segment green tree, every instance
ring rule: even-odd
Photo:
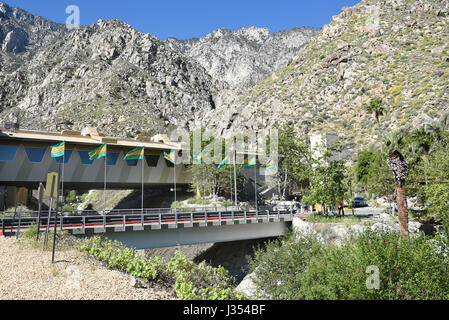
[[[421,186],[424,191],[423,199],[429,205],[428,212],[429,217],[442,224],[449,231],[449,150],[440,143],[439,146],[435,146],[434,152],[423,161],[422,171],[423,175],[422,176],[426,178],[426,183]]]
[[[385,107],[383,105],[383,101],[382,99],[377,97],[370,100],[369,104],[364,104],[364,108],[370,113],[373,113],[375,116],[377,122],[380,123],[380,116],[383,116],[386,111]]]
[[[425,131],[433,136],[437,142],[441,142],[444,146],[446,146],[448,141],[449,123],[449,112],[445,112],[438,120],[426,125],[425,127]]]
[[[329,206],[334,206],[340,201],[344,200],[348,189],[347,178],[348,172],[344,162],[344,160],[337,160],[333,159],[334,154],[340,151],[338,143],[333,144],[335,145],[327,146],[323,144],[318,152],[319,156],[312,157],[310,162],[311,164],[312,170],[310,178],[310,184],[308,188],[308,195],[306,198],[306,202],[311,205],[320,204],[323,208],[325,214],[328,212]]]
[[[355,165],[355,175],[358,183],[359,182],[363,184],[365,192],[369,194],[374,194],[380,197],[387,196],[392,196],[394,188],[394,185],[392,181],[393,177],[391,172],[388,167],[386,154],[380,150],[376,149],[377,150],[367,150],[361,151]]]
[[[218,165],[214,163],[210,164],[194,162],[187,169],[188,174],[192,177],[190,186],[192,191],[203,197],[208,195],[214,197],[221,195],[230,197],[232,188],[233,195],[235,194],[234,185],[234,173],[233,165],[225,165],[217,171]],[[236,177],[238,193],[239,195],[243,189],[244,183],[244,177],[238,164],[236,167]],[[201,151],[204,151],[207,146],[214,142],[215,137],[212,137],[207,140],[201,140]],[[226,154],[225,145],[222,141],[222,156],[227,155]],[[190,136],[191,146],[193,146],[193,132]],[[204,135],[206,129],[202,128],[201,134]],[[212,157],[216,154],[212,151]]]
[[[277,177],[278,190],[279,194],[282,185],[282,196],[284,199],[287,192],[290,192],[300,189],[304,189],[308,185],[311,172],[310,159],[310,153],[306,142],[302,139],[298,137],[294,129],[293,125],[289,125],[279,133],[279,169]]]

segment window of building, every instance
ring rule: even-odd
[[[61,164],[63,161],[64,159],[64,164],[67,164],[70,160],[71,157],[73,153],[73,150],[67,150],[66,148],[64,157],[61,157],[55,158],[57,164]]]
[[[145,158],[148,166],[151,167],[157,167],[160,156],[158,155],[145,155]]]
[[[13,161],[17,152],[19,148],[18,146],[10,146],[0,145],[0,161],[3,162],[9,162]]]
[[[94,161],[95,160],[89,160],[89,151],[84,151],[80,150],[78,151],[81,161],[81,163],[84,165],[92,165]]]
[[[128,166],[137,166],[137,164],[139,160],[126,160]]]
[[[110,166],[115,166],[117,164],[118,158],[120,153],[112,152],[107,152],[107,165]]]
[[[25,147],[25,151],[29,161],[32,163],[41,163],[45,154],[47,149],[45,148]]]

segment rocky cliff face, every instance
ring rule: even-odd
[[[134,135],[144,131],[163,131],[168,124],[187,126],[202,118],[204,112],[214,108],[214,94],[221,88],[220,84],[212,80],[201,66],[169,48],[155,37],[138,32],[125,23],[118,21],[100,21],[97,24],[68,33],[61,39],[41,50],[30,61],[23,63],[15,72],[0,74],[0,118],[20,121],[22,127],[51,130],[60,129],[80,129],[85,126],[96,126],[100,131],[110,134],[125,135]]]
[[[80,129],[86,126],[93,126],[108,134],[134,136],[143,132],[165,131],[169,125],[188,127],[195,126],[202,122],[205,114],[218,106],[230,103],[236,95],[235,87],[250,87],[278,68],[285,65],[302,50],[304,46],[318,30],[312,29],[296,29],[270,34],[267,29],[248,27],[233,32],[225,29],[217,30],[204,38],[185,41],[170,39],[163,43],[153,36],[140,33],[121,21],[101,21],[90,27],[69,31],[64,26],[33,15],[23,10],[0,3],[0,121],[17,121],[25,128],[45,130]]]
[[[234,89],[249,88],[261,81],[275,71],[285,66],[302,51],[305,46],[320,30],[309,28],[296,28],[271,34],[267,28],[246,27],[233,31],[226,29],[219,29],[200,39],[179,40],[171,37],[165,41],[170,47],[179,51],[201,64],[213,78],[222,80],[228,84]]]
[[[9,72],[16,69],[22,62],[30,59],[38,50],[47,46],[63,36],[67,32],[65,26],[60,24],[54,23],[39,16],[33,15],[25,11],[18,8],[13,8],[0,1],[0,71]]]
[[[207,117],[208,121],[220,129],[253,130],[266,126],[280,128],[288,122],[294,123],[298,132],[326,131],[348,137],[348,143],[359,147],[368,142],[375,142],[384,131],[420,125],[426,119],[436,118],[449,107],[449,5],[447,0],[422,0],[418,1],[398,0],[393,1],[375,0],[365,0],[352,8],[343,8],[341,13],[314,38],[295,60],[240,96],[234,103],[224,106]],[[377,96],[383,99],[386,112],[377,125],[375,117],[364,110],[363,105]]]

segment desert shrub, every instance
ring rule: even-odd
[[[37,226],[36,224],[32,224],[24,233],[23,236],[26,238],[36,238],[37,234]]]
[[[72,190],[72,192],[71,190],[69,194],[65,199],[65,201],[68,203],[73,203],[77,202],[77,194],[76,190]]]
[[[251,265],[255,273],[255,283],[263,297],[275,299],[324,299],[329,300],[352,299],[356,300],[369,299],[390,300],[445,299],[449,299],[449,274],[448,241],[441,238],[432,239],[422,236],[402,238],[395,232],[376,230],[378,231],[368,231],[356,237],[343,241],[340,246],[322,243],[313,236],[301,237],[295,240],[291,239],[283,243],[277,242],[270,244],[264,252],[258,250]],[[378,269],[379,288],[370,288],[367,284],[371,276],[369,270],[372,266]]]
[[[210,204],[210,201],[206,199],[199,197],[195,198],[191,198],[187,200],[188,205],[189,204],[202,205],[206,205]]]
[[[219,300],[244,299],[243,295],[234,293],[232,289],[233,284],[233,280],[225,269],[221,267],[217,268],[212,267],[203,262],[197,265],[192,261],[188,259],[177,251],[174,256],[169,262],[167,266],[168,273],[172,276],[175,283],[175,291],[178,298],[182,300]]]
[[[105,262],[108,267],[112,269],[116,269],[127,273],[133,276],[143,278],[152,281],[162,281],[169,285],[173,285],[178,298],[182,300],[219,300],[242,299],[243,295],[236,294],[232,289],[233,283],[233,279],[224,268],[216,268],[209,266],[204,262],[198,265],[178,252],[175,255],[166,265],[162,259],[155,257],[149,259],[138,256],[136,250],[127,248],[121,243],[117,241],[104,240],[98,236],[92,239],[84,239],[80,246],[81,250],[98,259]]]
[[[267,243],[265,250],[259,249],[255,251],[254,258],[249,258],[250,269],[256,274],[253,278],[254,283],[258,289],[260,298],[267,299],[281,300],[288,299],[295,299],[296,292],[293,288],[297,282],[294,280],[304,272],[307,265],[313,254],[322,247],[316,237],[312,235],[304,236],[297,235],[297,240],[293,232],[281,238]]]

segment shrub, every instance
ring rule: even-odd
[[[223,202],[223,206],[228,207],[233,205],[232,201],[228,200],[226,200]]]
[[[251,262],[251,266],[255,273],[255,283],[261,296],[276,299],[378,299],[382,300],[425,299],[449,299],[449,260],[447,252],[448,242],[440,238],[430,239],[424,236],[419,236],[412,238],[401,238],[395,232],[381,231],[368,231],[356,237],[342,242],[341,246],[321,243],[312,235],[294,240],[293,238],[271,243],[267,248],[266,252],[258,251]],[[370,275],[367,271],[368,266],[376,266],[379,271],[379,289],[367,289],[367,280]]]
[[[65,201],[68,203],[73,203],[77,202],[77,192],[74,190],[72,190],[66,198]]]
[[[195,198],[191,198],[187,200],[187,203],[190,204],[202,205],[206,205],[210,204],[210,201],[206,199],[199,197]]]
[[[167,266],[168,273],[174,278],[175,284],[175,291],[178,298],[182,300],[217,300],[244,299],[243,295],[234,293],[231,287],[233,283],[232,279],[224,268],[215,268],[210,266],[203,262],[197,265],[192,261],[188,259],[177,251],[174,256],[169,262]]]
[[[35,224],[33,224],[26,230],[23,236],[26,238],[36,238],[37,234],[37,225]]]
[[[80,246],[81,250],[106,263],[109,268],[123,271],[133,276],[143,278],[151,281],[162,280],[174,285],[175,291],[178,298],[182,300],[216,300],[243,299],[245,296],[234,293],[231,288],[233,283],[232,279],[224,268],[214,268],[203,262],[198,265],[184,256],[177,252],[173,258],[165,265],[162,259],[156,257],[149,259],[138,256],[136,250],[127,248],[121,243],[117,241],[103,240],[98,237],[94,237],[96,238],[83,240]]]

